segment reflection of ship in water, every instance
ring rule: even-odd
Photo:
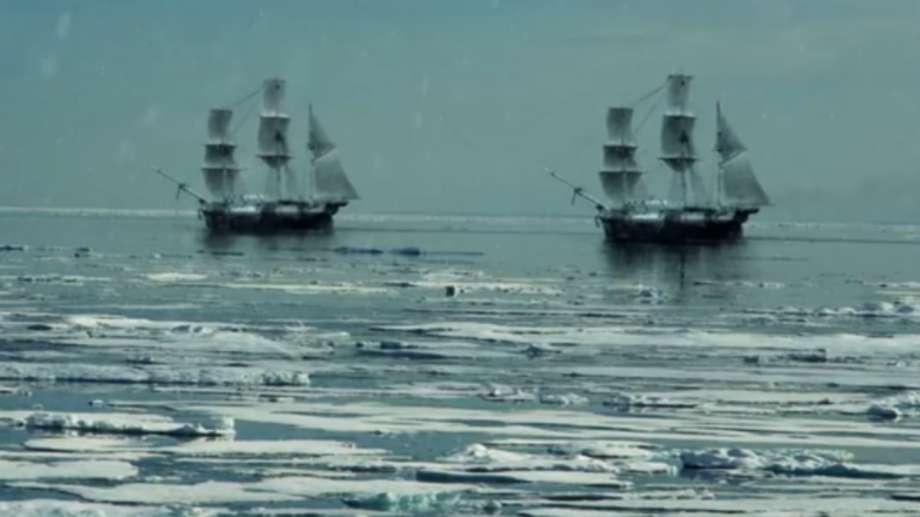
[[[729,290],[719,293],[719,281],[725,281],[723,285],[727,286],[737,279],[748,278],[750,262],[746,258],[748,251],[742,241],[733,245],[715,246],[662,246],[651,243],[633,243],[628,246],[605,246],[603,251],[610,274],[615,279],[637,284],[654,285],[666,290],[673,291],[680,297],[688,288],[705,283],[711,288],[707,289],[712,296],[729,295]]]
[[[202,172],[205,184],[211,196],[210,200],[160,170],[156,172],[178,184],[178,193],[186,193],[199,201],[199,212],[210,231],[249,232],[263,234],[286,230],[305,230],[330,227],[336,211],[358,197],[343,168],[335,145],[322,128],[311,107],[308,113],[309,129],[307,147],[312,155],[310,166],[304,175],[290,167],[291,154],[288,143],[289,116],[282,109],[286,82],[278,78],[265,80],[262,90],[263,102],[257,136],[258,156],[268,169],[265,194],[240,194],[239,189],[240,170],[234,156],[236,145],[231,139],[232,110],[225,108],[211,109],[208,120],[208,135]]]
[[[662,91],[666,91],[667,105],[662,119],[660,160],[672,171],[671,189],[666,199],[650,198],[636,156],[638,145],[632,129],[633,107],[615,107],[608,110],[607,118],[608,140],[604,147],[604,168],[600,173],[600,180],[609,201],[604,204],[553,173],[554,177],[574,188],[574,195],[590,200],[598,211],[596,218],[609,240],[627,242],[685,242],[702,241],[717,242],[737,239],[742,233],[742,225],[770,201],[754,174],[745,146],[728,123],[717,102],[716,109],[716,150],[720,156],[712,196],[695,165],[698,160],[693,137],[696,116],[689,110],[688,102],[691,76],[672,73],[665,82],[634,104],[655,98]]]

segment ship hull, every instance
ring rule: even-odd
[[[330,230],[333,225],[333,216],[343,204],[314,204],[306,202],[291,201],[287,202],[232,205],[214,203],[204,207],[199,211],[208,230],[212,232],[247,233],[266,234],[288,232],[304,232],[318,230]]]
[[[693,243],[707,243],[730,242],[741,238],[743,234],[743,225],[754,210],[735,210],[729,211],[709,209],[699,210],[678,210],[636,214],[619,212],[610,212],[599,215],[598,220],[604,230],[607,240],[613,242]]]

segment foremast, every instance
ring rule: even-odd
[[[280,200],[285,197],[292,198],[302,198],[302,193],[295,174],[288,165],[291,158],[288,141],[288,130],[290,123],[290,117],[282,111],[282,104],[285,93],[285,80],[278,78],[272,78],[264,81],[263,86],[263,105],[259,123],[257,140],[259,152],[258,157],[268,166],[269,170],[266,186],[266,192],[269,197]]]
[[[612,107],[608,109],[606,121],[608,136],[608,140],[603,147],[603,168],[599,173],[603,189],[612,202],[614,208],[623,208],[640,197],[643,188],[642,179],[643,173],[636,160],[636,154],[638,147],[632,128],[633,109],[628,107]]]
[[[236,188],[240,170],[235,161],[234,152],[237,146],[230,140],[229,129],[233,113],[231,109],[218,108],[210,110],[207,125],[208,138],[205,144],[205,150],[204,163],[201,168],[206,186],[212,196],[226,203],[230,202],[236,194]]]
[[[667,79],[667,107],[663,116],[661,135],[661,159],[673,172],[670,201],[681,207],[704,206],[710,203],[702,179],[694,168],[697,158],[693,137],[696,116],[688,109],[689,89],[692,76],[683,74],[670,74]]]

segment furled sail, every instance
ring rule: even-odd
[[[228,109],[212,109],[209,114],[207,125],[208,139],[205,145],[205,155],[202,170],[206,186],[213,196],[224,199],[232,197],[235,193],[239,170],[234,158],[235,144],[230,141],[229,128],[232,117],[232,111]]]
[[[721,110],[721,106],[717,102],[717,123],[716,150],[720,155],[721,159],[720,163],[723,200],[726,205],[742,208],[757,208],[770,204],[769,199],[756,177],[749,159],[746,147],[728,123]]]
[[[627,107],[613,107],[608,109],[607,120],[608,141],[603,148],[603,160],[604,168],[599,172],[601,182],[606,195],[617,205],[622,205],[643,196],[644,188],[642,181],[642,174],[635,157],[637,147],[631,125],[633,110]]]
[[[330,202],[345,202],[349,200],[358,199],[358,194],[348,178],[340,159],[338,150],[321,125],[310,105],[308,118],[309,124],[309,133],[307,146],[313,155],[312,163],[313,169],[313,182],[314,198],[319,201]]]

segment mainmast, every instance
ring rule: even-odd
[[[688,108],[689,88],[692,76],[681,74],[670,74],[667,79],[667,97],[668,105],[663,118],[661,137],[661,146],[662,154],[660,158],[674,173],[674,184],[677,188],[676,201],[684,207],[690,204],[687,185],[689,176],[694,202],[698,205],[706,204],[708,200],[702,181],[693,168],[697,158],[693,138],[693,133],[696,117]]]
[[[229,128],[233,113],[228,109],[212,109],[209,114],[207,126],[208,138],[205,144],[205,155],[202,170],[206,186],[213,196],[227,202],[235,195],[236,185],[240,170],[235,161],[234,156],[235,144],[230,141]]]
[[[272,197],[278,199],[282,197],[282,172],[284,172],[288,196],[299,194],[299,190],[294,174],[287,168],[290,158],[287,133],[291,117],[281,111],[281,106],[285,91],[285,80],[278,78],[266,79],[263,84],[263,108],[260,118],[258,137],[259,156],[270,169],[267,192]]]
[[[638,197],[642,173],[636,161],[635,155],[638,147],[631,126],[633,111],[631,107],[613,107],[608,109],[606,122],[608,134],[608,141],[603,145],[604,167],[599,173],[602,185],[607,196],[614,202],[615,206],[622,206]]]

